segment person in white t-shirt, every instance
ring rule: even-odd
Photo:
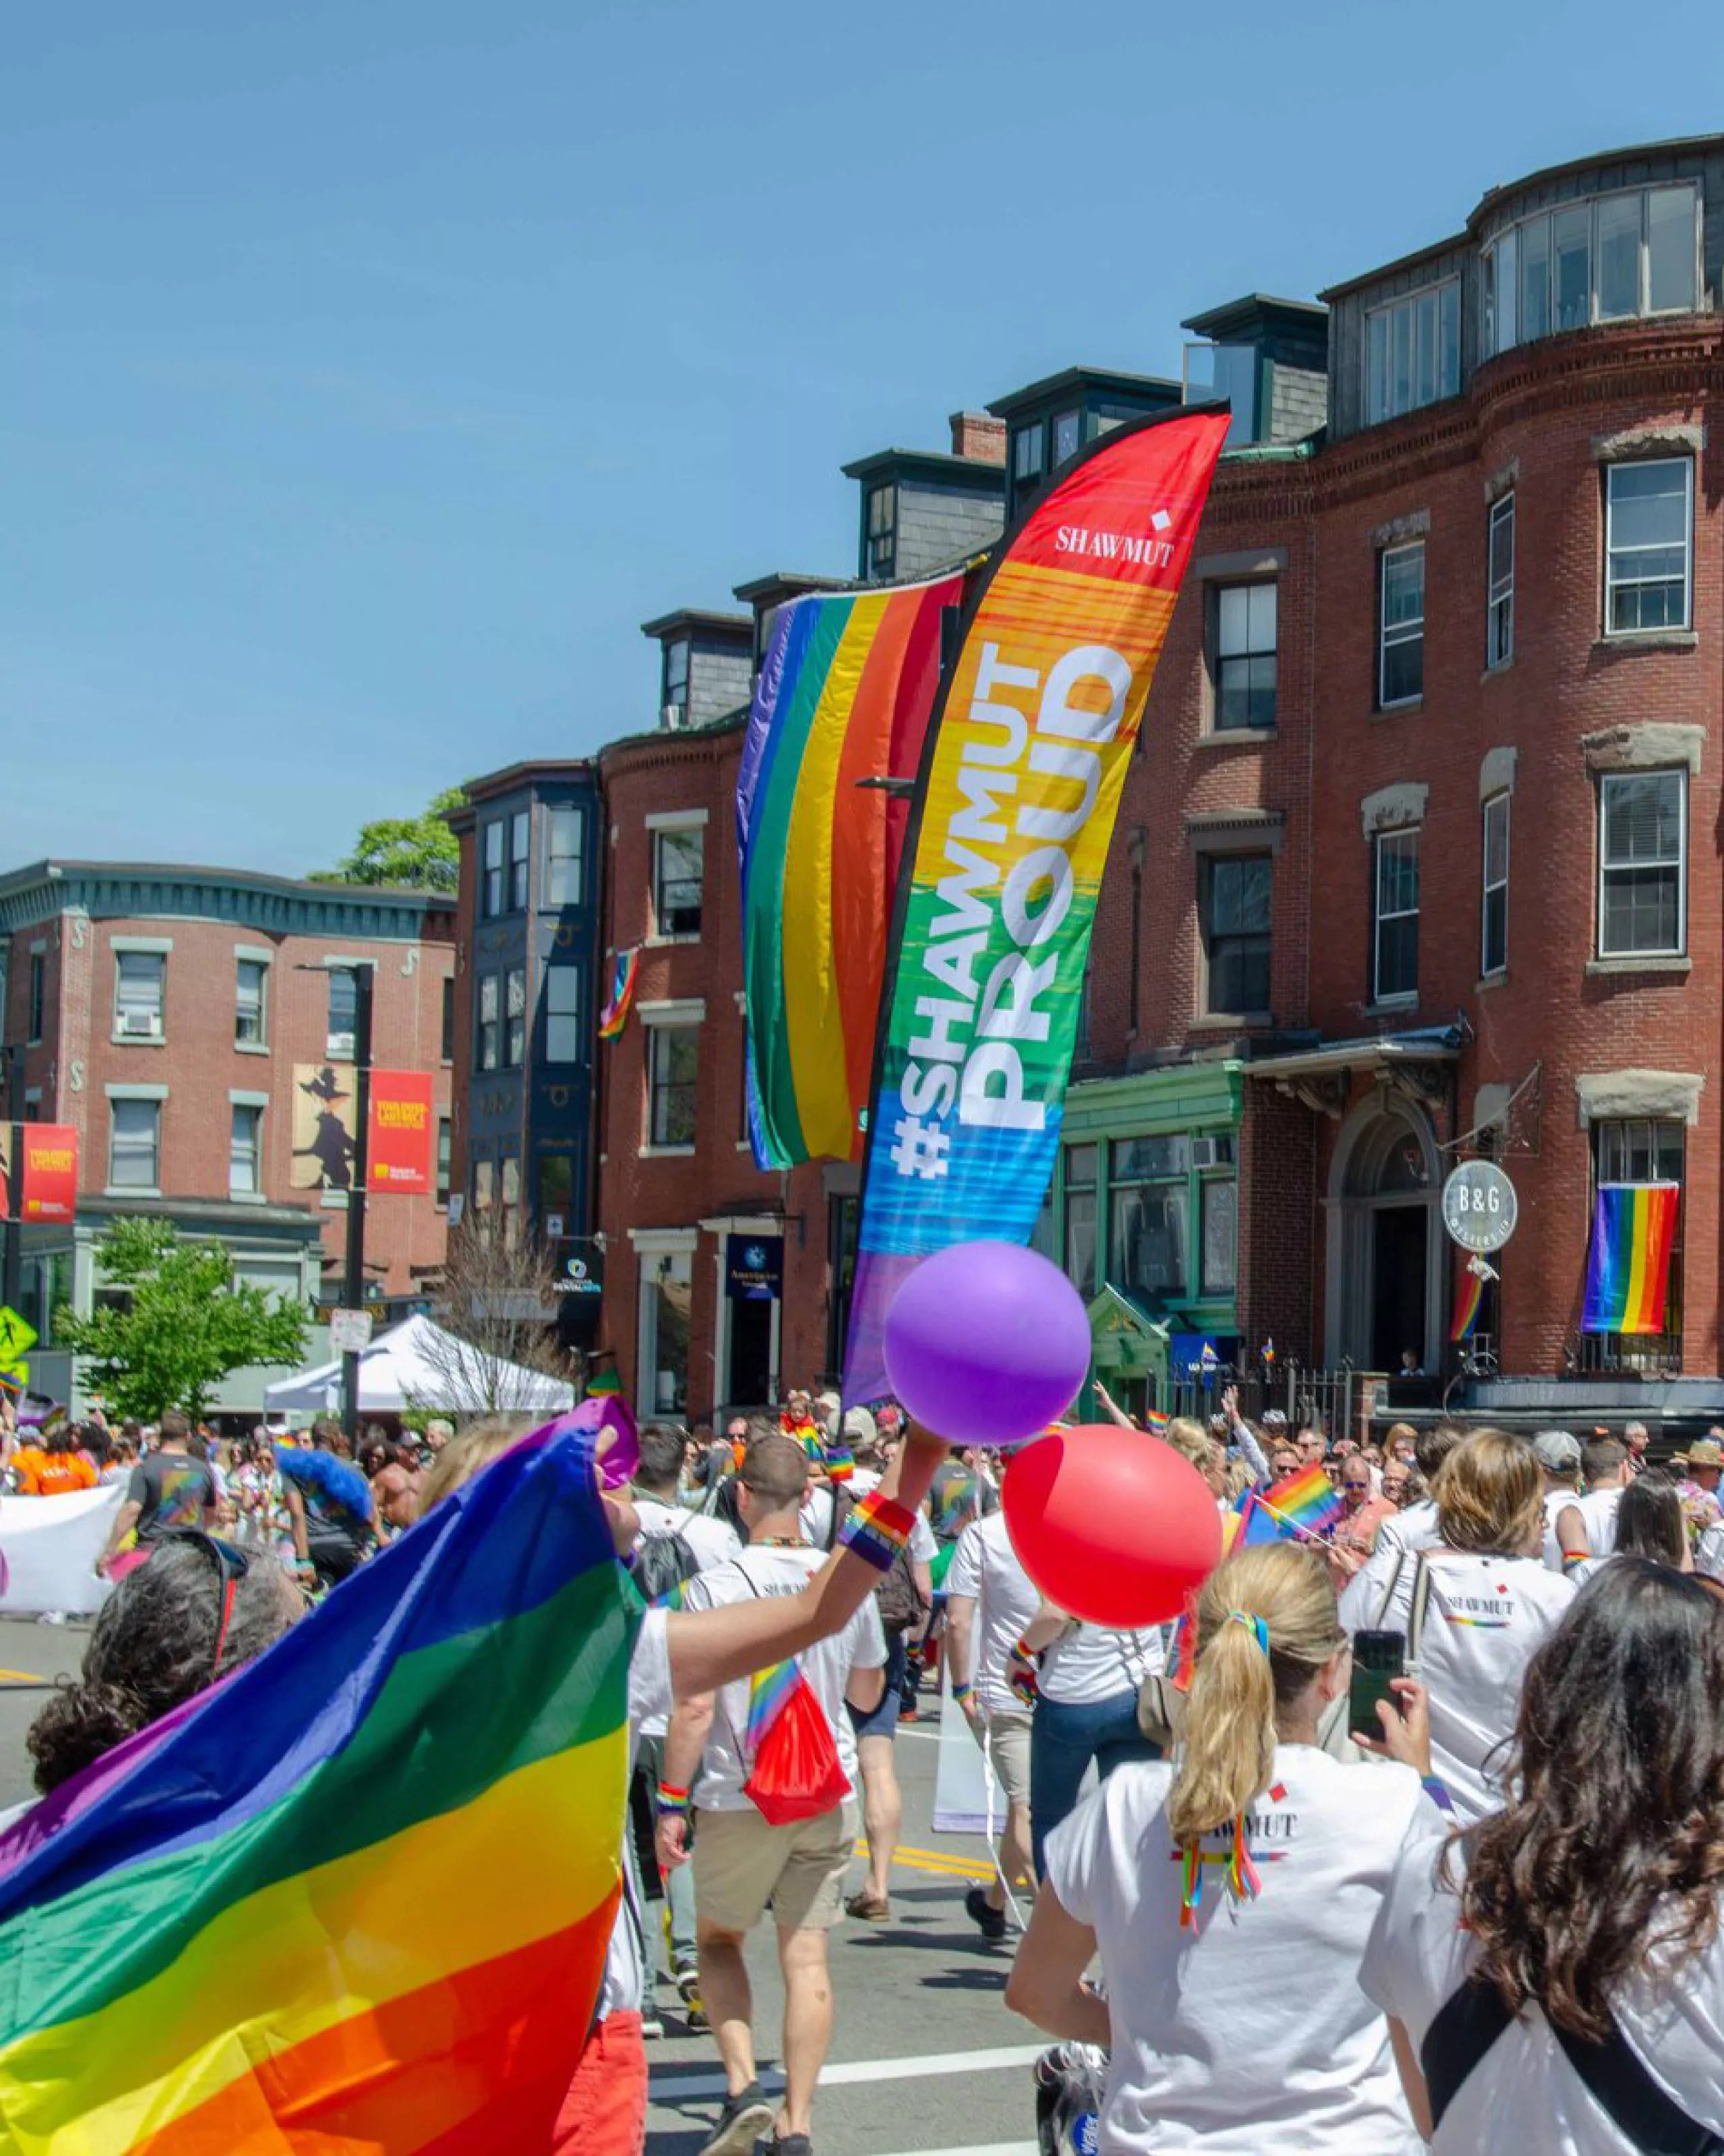
[[[1632,1480],[1622,1489],[1613,1521],[1613,1548],[1604,1556],[1588,1558],[1569,1568],[1568,1576],[1577,1588],[1626,1555],[1644,1558],[1687,1573],[1701,1569],[1691,1544],[1684,1505],[1676,1485],[1662,1471],[1652,1470]]]
[[[1546,1569],[1540,1554],[1543,1529],[1542,1476],[1528,1444],[1497,1430],[1480,1430],[1465,1437],[1444,1463],[1439,1497],[1440,1547],[1398,1554],[1393,1573],[1372,1607],[1349,1616],[1353,1589],[1343,1599],[1343,1620],[1350,1628],[1398,1630],[1406,1635],[1408,1666],[1429,1691],[1433,1760],[1463,1825],[1496,1809],[1502,1799],[1502,1774],[1526,1664],[1566,1614],[1573,1594],[1573,1584]]]
[[[1579,1440],[1567,1430],[1550,1430],[1539,1432],[1533,1440],[1532,1450],[1544,1479],[1543,1516],[1544,1524],[1542,1556],[1547,1568],[1559,1573],[1563,1568],[1557,1523],[1562,1512],[1575,1503],[1579,1494],[1582,1450]]]
[[[1464,1433],[1453,1424],[1439,1424],[1418,1432],[1414,1440],[1415,1463],[1429,1494],[1383,1521],[1378,1529],[1372,1563],[1378,1563],[1387,1557],[1391,1563],[1397,1551],[1432,1547],[1438,1542],[1435,1479],[1448,1455],[1461,1440]],[[1349,1584],[1348,1594],[1371,1569],[1370,1564]],[[1342,1621],[1350,1630],[1359,1629],[1349,1621],[1343,1602]]]
[[[1724,1609],[1711,1592],[1663,1565],[1625,1554],[1602,1567],[1527,1667],[1516,1730],[1516,1769],[1504,1809],[1460,1839],[1403,1853],[1365,1953],[1361,1982],[1389,2017],[1407,2095],[1436,2156],[1619,2156],[1641,2148],[1702,2145],[1699,2128],[1724,2134],[1724,1932],[1720,1929],[1720,1851],[1724,1849]],[[1579,2074],[1567,2046],[1611,2046],[1620,2087],[1653,2087],[1695,2128],[1687,2136],[1643,2138],[1618,2125]],[[1444,2035],[1459,2011],[1448,2005],[1472,1979],[1492,2018],[1450,2056]]]
[[[1582,1469],[1586,1491],[1559,1510],[1555,1527],[1562,1569],[1571,1570],[1586,1559],[1608,1557],[1615,1545],[1615,1515],[1625,1486],[1633,1480],[1626,1449],[1619,1441],[1608,1437],[1591,1439],[1582,1449]]]
[[[952,1688],[971,1729],[988,1755],[1005,1794],[1007,1810],[999,1845],[998,1875],[985,1887],[977,1886],[967,1894],[966,1910],[986,1938],[998,1942],[1006,1933],[1006,1886],[1032,1876],[1030,1774],[1032,1715],[1008,1686],[1003,1672],[1013,1647],[1041,1609],[1040,1593],[1029,1578],[1010,1542],[1003,1511],[970,1523],[959,1537],[947,1577],[948,1655]]]
[[[645,1899],[654,1900],[661,1876],[669,1923],[670,1976],[694,2025],[699,2010],[694,1882],[688,1867],[675,1867],[661,1876],[651,1848],[655,1833],[655,1792],[662,1777],[668,1711],[644,1720],[630,1789],[630,1815],[635,1829],[640,1881]],[[684,1431],[673,1424],[657,1423],[643,1425],[639,1435],[639,1459],[631,1488],[642,1543],[651,1537],[679,1537],[698,1573],[738,1556],[743,1544],[726,1521],[691,1510],[679,1502],[677,1493],[688,1445]],[[663,2025],[654,2003],[654,1983],[644,1985],[644,2027],[649,2036],[661,2033]]]
[[[1409,1837],[1441,1832],[1441,1815],[1407,1763],[1357,1774],[1318,1748],[1319,1718],[1347,1686],[1349,1657],[1325,1559],[1311,1548],[1281,1544],[1241,1551],[1212,1573],[1198,1597],[1196,1662],[1179,1758],[1122,1768],[1050,1837],[1044,1881],[1007,1989],[1007,2005],[1053,2035],[1107,2048],[1111,2057],[1099,2146],[1111,2156],[1195,2148],[1246,2156],[1321,2149],[1327,2156],[1412,2156],[1422,2147],[1398,2082],[1386,2020],[1358,1987],[1358,1963],[1393,1867]],[[1106,1984],[1106,2001],[1083,1980],[1098,1951]]]
[[[701,2156],[724,2156],[747,2149],[773,2115],[757,2079],[752,2021],[752,1993],[742,1950],[747,1935],[771,1903],[784,1986],[783,2053],[786,2088],[772,2139],[760,2144],[788,2156],[808,2156],[813,2093],[834,2023],[827,1933],[842,1917],[844,1881],[858,1830],[856,1741],[846,1705],[868,1714],[882,1698],[887,1647],[875,1600],[870,1595],[838,1633],[798,1656],[792,1681],[807,1686],[824,1722],[846,1793],[838,1804],[787,1824],[771,1824],[748,1793],[758,1754],[750,1733],[751,1682],[741,1679],[678,1706],[665,1740],[665,1780],[676,1790],[693,1785],[692,1842],[701,1994],[726,2071],[727,2102]],[[802,1537],[798,1517],[808,1462],[800,1443],[772,1434],[751,1444],[737,1476],[750,1547],[733,1562],[698,1576],[684,1591],[684,1610],[692,1614],[798,1593],[826,1560]],[[659,1818],[659,1861],[667,1869],[688,1858],[689,1818],[671,1810]]]

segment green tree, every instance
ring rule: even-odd
[[[252,1364],[297,1364],[304,1350],[305,1312],[254,1286],[233,1283],[231,1255],[218,1240],[182,1240],[171,1223],[135,1216],[121,1216],[101,1236],[96,1253],[105,1286],[131,1290],[126,1303],[111,1302],[84,1317],[68,1313],[56,1321],[57,1340],[72,1349],[119,1415],[151,1420],[175,1407],[196,1418],[207,1413],[210,1394],[219,1380],[236,1368]]]
[[[439,792],[423,812],[412,818],[382,819],[362,824],[352,851],[331,870],[311,872],[308,880],[421,889],[453,895],[459,882],[459,848],[444,816],[465,801],[464,789],[458,786]]]

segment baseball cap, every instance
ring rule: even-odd
[[[1578,1469],[1581,1464],[1582,1449],[1578,1439],[1569,1432],[1562,1430],[1547,1430],[1537,1434],[1533,1441],[1533,1451],[1540,1466],[1553,1473],[1566,1473]]]

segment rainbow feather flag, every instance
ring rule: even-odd
[[[1667,1291],[1680,1188],[1675,1183],[1602,1184],[1598,1190],[1582,1328],[1586,1333],[1659,1334],[1664,1330]]]
[[[612,1042],[622,1036],[635,995],[638,981],[640,953],[637,947],[617,952],[609,995],[599,1018],[598,1038]]]
[[[875,781],[916,778],[938,684],[942,616],[962,600],[962,575],[918,584],[801,597],[778,608],[757,686],[741,763],[736,796],[752,1131],[757,1166],[782,1169],[813,1157],[859,1158],[889,934],[908,807]]]
[[[626,1768],[628,1668],[640,1609],[613,1557],[586,1440],[539,1431],[354,1574],[260,1659],[95,1762],[0,1835],[0,2143],[33,2156],[272,2156],[363,2149],[376,2156],[462,2156],[544,2147],[584,2041],[616,1910]]]

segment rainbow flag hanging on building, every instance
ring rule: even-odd
[[[526,1440],[356,1573],[259,1660],[114,1750],[0,1835],[0,2141],[42,2156],[207,2156],[362,2148],[384,2156],[543,2148],[584,2042],[616,1911],[627,1753],[627,1678],[639,1606],[616,1564],[593,1484],[590,1444],[542,1432]]]
[[[639,949],[633,948],[616,953],[610,992],[599,1019],[598,1038],[612,1042],[622,1036],[634,998],[639,968]]]
[[[1477,1327],[1481,1315],[1485,1290],[1488,1282],[1499,1277],[1498,1273],[1480,1257],[1470,1257],[1463,1270],[1462,1283],[1457,1295],[1450,1337],[1451,1344],[1460,1344],[1470,1339]]]
[[[1598,1189],[1582,1328],[1586,1333],[1659,1334],[1664,1331],[1669,1276],[1680,1189],[1676,1183],[1603,1184]]]
[[[815,1157],[859,1158],[907,806],[871,780],[915,778],[938,684],[942,614],[962,600],[962,575],[921,584],[803,597],[778,608],[755,692],[737,784],[736,820],[741,883],[744,979],[749,1044],[750,1126],[757,1167],[782,1168]]]

